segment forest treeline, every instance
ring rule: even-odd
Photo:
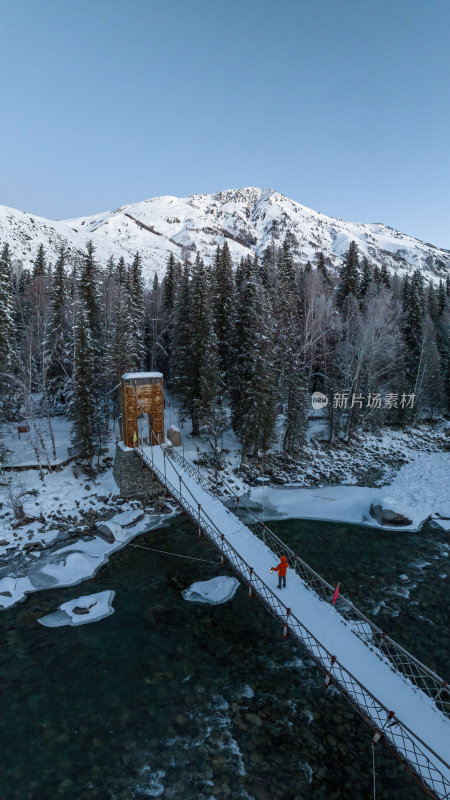
[[[163,280],[155,274],[152,285],[145,288],[139,253],[129,265],[121,258],[101,265],[90,242],[84,256],[74,260],[61,246],[56,264],[49,264],[41,244],[30,272],[20,268],[6,244],[0,255],[0,410],[3,421],[26,418],[33,427],[38,403],[40,414],[68,413],[72,421],[72,454],[91,465],[104,446],[106,398],[112,395],[124,371],[161,370],[170,389],[182,402],[184,416],[191,421],[193,434],[207,433],[217,454],[221,434],[230,423],[242,443],[243,454],[257,454],[271,446],[277,415],[282,414],[284,454],[295,459],[304,447],[312,392],[321,392],[329,399],[326,408],[329,441],[340,435],[349,438],[359,426],[375,429],[385,424],[410,425],[420,419],[450,413],[450,280],[426,284],[419,269],[404,278],[372,265],[352,241],[337,276],[319,252],[314,263],[296,263],[287,240],[281,246],[269,245],[261,257],[251,255],[234,265],[226,242],[217,248],[213,264],[205,264],[198,254],[194,264],[169,255]],[[229,421],[224,407],[232,409]]]

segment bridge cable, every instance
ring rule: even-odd
[[[373,740],[371,744],[372,748],[372,761],[373,783],[373,800],[376,800],[376,783],[375,762],[375,747],[373,742]]]
[[[195,557],[191,557],[186,555],[161,550],[145,546],[132,543],[128,543],[128,546],[130,546],[155,552],[168,555],[175,556],[191,560],[200,561],[206,563],[213,564],[217,566],[220,565],[220,561],[213,561]]]

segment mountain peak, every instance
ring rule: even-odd
[[[380,267],[384,265],[392,272],[408,274],[418,267],[430,281],[444,278],[450,270],[450,252],[417,240],[381,223],[367,224],[347,222],[324,215],[304,206],[273,189],[247,186],[229,189],[210,194],[195,194],[182,198],[169,195],[152,198],[91,216],[56,222],[0,206],[0,241],[9,243],[13,256],[28,267],[33,263],[39,243],[43,243],[50,261],[55,263],[59,246],[63,243],[74,258],[80,258],[89,239],[94,242],[98,259],[105,262],[109,257],[131,260],[136,250],[140,251],[147,280],[151,280],[155,271],[162,275],[169,252],[181,259],[188,257],[194,260],[197,252],[208,262],[213,260],[217,246],[227,241],[233,258],[237,260],[250,254],[261,254],[268,244],[280,245],[287,237],[296,261],[304,263],[309,260],[314,263],[319,252],[323,252],[330,269],[339,267],[351,241],[355,240],[361,254]]]

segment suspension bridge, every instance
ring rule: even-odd
[[[152,416],[140,401],[135,387],[137,434],[134,439],[135,449],[142,461],[143,468],[148,468],[197,527],[199,535],[206,537],[219,552],[221,563],[229,565],[246,586],[249,599],[257,597],[280,624],[280,635],[294,637],[324,675],[324,687],[335,686],[372,728],[372,746],[382,741],[407,768],[429,796],[441,800],[450,799],[450,692],[447,683],[388,636],[342,595],[335,607],[331,602],[334,589],[264,524],[260,523],[249,509],[245,509],[245,523],[242,517],[242,500],[227,486],[234,497],[225,504],[216,480],[202,473],[185,452],[168,444],[164,436],[152,427]],[[283,554],[290,564],[287,587],[279,590],[270,575],[270,569]]]

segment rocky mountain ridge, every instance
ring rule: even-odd
[[[117,209],[94,215],[61,221],[53,221],[0,205],[0,244],[8,242],[14,257],[26,267],[30,267],[40,243],[44,243],[50,262],[55,262],[59,245],[64,242],[73,258],[81,257],[88,239],[94,242],[98,259],[104,262],[111,257],[118,258],[123,255],[129,262],[137,249],[142,254],[145,279],[150,282],[155,271],[162,275],[169,252],[180,258],[195,259],[197,252],[208,262],[213,258],[217,245],[228,241],[233,259],[238,259],[251,253],[261,254],[266,246],[272,242],[279,245],[287,236],[297,260],[304,263],[309,260],[314,263],[321,250],[330,268],[338,268],[352,239],[356,240],[359,251],[380,267],[385,264],[389,271],[405,275],[419,268],[427,279],[435,281],[446,277],[450,269],[450,252],[402,233],[382,223],[353,223],[327,216],[306,207],[273,190],[248,187],[243,189],[222,191],[214,194],[199,194],[182,198],[163,196],[123,206]]]

